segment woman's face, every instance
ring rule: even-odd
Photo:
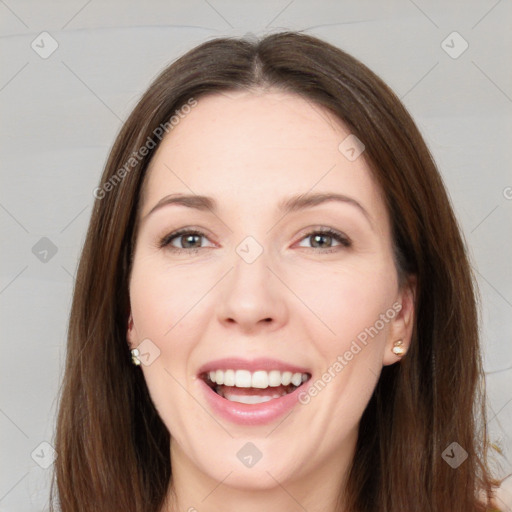
[[[399,360],[391,351],[393,342],[401,338],[407,347],[412,329],[412,297],[409,288],[399,289],[392,251],[390,221],[380,192],[356,143],[345,126],[323,108],[294,94],[268,92],[231,92],[200,97],[197,104],[163,140],[151,162],[141,200],[136,246],[130,281],[131,314],[127,330],[130,349],[141,345],[141,368],[154,404],[171,435],[171,461],[176,480],[181,470],[213,482],[254,490],[301,482],[324,481],[327,474],[339,480],[353,454],[360,419],[384,366]],[[322,195],[337,194],[341,198],[321,201]]]

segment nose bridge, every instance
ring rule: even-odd
[[[219,320],[224,321],[236,322],[248,329],[261,321],[267,322],[271,319],[277,324],[284,320],[286,309],[282,286],[280,288],[271,269],[272,265],[267,248],[252,235],[247,235],[236,247],[233,256],[233,268],[226,280],[219,307]]]
[[[233,260],[234,268],[230,280],[231,294],[237,294],[238,298],[247,303],[253,302],[253,299],[260,299],[265,295],[270,294],[271,280],[271,275],[268,248],[266,248],[252,236],[248,235],[235,248],[235,254]]]

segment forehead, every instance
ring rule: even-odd
[[[197,103],[163,139],[150,164],[143,194],[143,209],[146,213],[151,208],[151,204],[165,195],[176,192],[201,194],[217,197],[221,204],[232,202],[257,204],[261,208],[267,202],[271,206],[288,195],[311,192],[336,192],[353,196],[368,206],[376,218],[386,214],[381,194],[363,157],[350,162],[339,149],[339,144],[351,134],[347,127],[333,114],[323,107],[296,94],[262,91],[236,91],[212,94],[198,98]]]

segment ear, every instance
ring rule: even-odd
[[[133,318],[131,311],[130,312],[127,324],[127,341],[130,349],[131,349],[138,345],[138,338],[136,330],[134,325]]]
[[[401,340],[407,353],[410,347],[415,317],[415,301],[417,286],[417,277],[411,274],[401,289],[397,297],[396,303],[397,307],[398,313],[391,322],[387,337],[383,361],[383,366],[394,364],[402,358],[392,352],[394,342]],[[402,308],[398,308],[399,303]]]

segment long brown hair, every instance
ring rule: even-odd
[[[382,80],[356,59],[322,40],[296,32],[282,32],[254,41],[236,38],[217,38],[195,47],[163,71],[147,90],[123,126],[113,146],[101,180],[77,274],[69,325],[67,355],[55,440],[56,457],[50,502],[57,498],[63,512],[94,511],[157,512],[162,505],[171,480],[170,437],[151,400],[142,373],[132,367],[126,337],[129,308],[128,285],[139,196],[148,164],[161,138],[162,126],[171,131],[169,121],[183,105],[208,93],[269,87],[297,94],[332,111],[365,145],[364,156],[383,192],[391,219],[397,268],[401,277],[412,273],[417,277],[416,318],[410,350],[400,363],[385,367],[361,420],[355,456],[344,491],[350,512],[484,511],[494,484],[487,468],[487,446],[483,382],[474,281],[460,229],[455,218],[441,178],[425,142],[404,106]],[[441,455],[455,441],[468,453],[468,458],[454,470]],[[146,155],[139,149],[153,141]]]

